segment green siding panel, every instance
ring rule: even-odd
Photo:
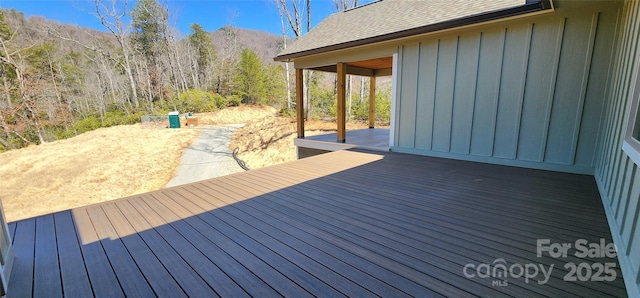
[[[630,186],[631,190],[629,196],[625,196],[624,199],[628,204],[624,213],[619,215],[622,219],[622,223],[620,226],[621,237],[626,244],[626,249],[619,252],[619,254],[627,255],[634,268],[640,268],[640,230],[638,226],[640,219],[640,175],[638,175],[638,169],[634,165],[635,178]]]
[[[436,94],[434,108],[433,141],[432,149],[436,151],[445,152],[450,152],[451,134],[452,114],[454,90],[454,85],[456,74],[456,61],[458,45],[458,38],[443,39],[439,41],[438,60],[436,84]]]
[[[420,48],[420,58],[418,63],[420,72],[418,76],[418,90],[417,115],[419,116],[416,120],[416,124],[415,147],[424,150],[430,150],[432,143],[435,97],[438,48],[438,41],[434,40],[421,43]]]
[[[573,136],[576,129],[576,122],[581,113],[583,79],[589,74],[584,72],[585,64],[591,62],[588,57],[590,38],[590,32],[585,28],[591,28],[591,16],[582,16],[566,19],[565,32],[562,44],[561,58],[559,64],[557,80],[549,132],[545,157],[545,161],[563,164],[571,164],[573,160]]]
[[[612,203],[613,207],[614,213],[618,221],[618,226],[623,227],[624,225],[624,216],[619,215],[626,212],[627,202],[632,187],[632,183],[634,179],[635,171],[633,164],[630,160],[626,161],[623,179],[620,179],[620,183],[618,189],[620,193]]]
[[[627,253],[634,268],[640,268],[640,228],[638,227],[640,219],[640,213],[639,215],[640,210],[638,207],[640,204],[638,204],[638,197],[635,197],[633,202],[636,208],[635,211],[635,215],[632,227],[632,229],[630,229],[630,233],[628,247],[628,253]],[[637,280],[640,280],[640,276],[639,274]],[[640,269],[638,269],[638,270],[640,274]]]
[[[396,147],[425,152],[449,153],[457,158],[461,155],[494,158],[496,162],[512,161],[513,165],[522,164],[515,161],[536,162],[555,169],[557,165],[575,167],[576,172],[596,168],[600,148],[613,152],[620,149],[606,144],[598,145],[598,140],[617,124],[604,122],[604,117],[613,117],[603,110],[609,103],[604,99],[611,69],[613,44],[618,18],[616,5],[596,5],[567,9],[524,19],[518,19],[481,26],[478,30],[467,29],[434,35],[405,44],[399,48],[397,91],[397,118],[395,129]],[[612,171],[600,168],[603,173]]]
[[[563,34],[564,20],[559,21],[542,22],[533,26],[529,59],[536,62],[529,65],[527,72],[527,79],[524,97],[522,117],[518,147],[517,158],[523,160],[541,162],[544,156],[552,102],[560,53],[560,46]]]
[[[402,46],[402,61],[400,91],[402,95],[402,103],[399,110],[401,119],[400,122],[398,135],[399,137],[399,146],[406,147],[413,147],[415,144],[415,127],[416,111],[417,91],[418,65],[414,62],[419,60],[419,45],[416,44]]]
[[[494,135],[496,126],[496,120],[499,90],[502,67],[505,33],[505,29],[500,29],[481,33],[481,37],[478,70],[477,86],[474,110],[471,144],[471,154],[481,156],[493,156]]]
[[[473,121],[477,77],[478,73],[478,65],[480,41],[480,33],[476,34],[460,37],[457,55],[456,76],[455,82],[451,136],[451,152],[466,154],[470,153],[471,133]]]
[[[593,57],[604,57],[600,59],[591,59],[591,66],[583,113],[585,119],[594,119],[591,121],[583,121],[580,128],[575,160],[575,164],[579,165],[596,167],[597,150],[599,146],[594,146],[597,142],[603,130],[601,129],[604,112],[604,107],[606,103],[606,86],[609,81],[612,52],[611,46],[615,43],[616,29],[616,25],[619,21],[619,15],[617,11],[607,12],[600,13],[598,21],[597,33],[593,50]]]
[[[499,98],[498,112],[494,144],[494,156],[501,158],[514,159],[516,155],[520,125],[523,95],[525,86],[525,74],[527,69],[531,29],[531,24],[526,24],[508,28],[506,34],[501,83]]]
[[[631,183],[628,187],[630,191],[629,195],[623,196],[623,200],[625,204],[622,213],[617,215],[621,219],[620,224],[620,231],[622,238],[628,243],[630,248],[633,241],[634,231],[637,225],[638,217],[638,200],[640,197],[640,176],[637,170],[637,167],[634,166],[634,178]],[[640,242],[640,239],[636,240]]]
[[[625,1],[623,11],[614,10],[601,12],[598,18],[598,30],[594,47],[591,73],[607,73],[606,79],[590,79],[585,104],[584,115],[590,114],[589,110],[600,104],[597,97],[599,93],[588,91],[592,88],[601,90],[598,86],[606,85],[606,90],[603,94],[604,104],[603,118],[597,135],[599,143],[595,152],[597,157],[595,175],[617,248],[618,256],[629,296],[640,296],[640,230],[638,226],[640,218],[640,177],[638,166],[621,150],[628,118],[633,88],[638,88],[633,77],[638,71],[640,67],[639,57],[640,53],[639,39],[640,31],[640,1]],[[615,55],[611,60],[612,64],[607,67],[604,61],[597,60],[598,52],[608,51],[607,46],[615,47]],[[581,157],[580,149],[586,146],[580,143],[584,140],[581,133],[576,156],[576,163],[589,160],[587,156]],[[618,22],[618,26],[603,25]],[[587,130],[583,123],[582,130]]]

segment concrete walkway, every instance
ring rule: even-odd
[[[201,126],[194,128],[201,131],[195,142],[190,147],[185,150],[181,159],[181,164],[178,169],[177,174],[165,187],[169,187],[181,185],[244,171],[233,158],[231,150],[228,147],[232,133],[237,129],[243,126],[243,124],[233,124],[231,125],[207,126]]]

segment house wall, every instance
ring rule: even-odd
[[[396,121],[392,151],[563,171],[592,174],[595,170],[605,90],[617,24],[620,16],[620,2],[583,2],[578,5],[572,1],[555,1],[556,11],[525,18],[519,18],[442,34],[426,36],[414,42],[408,42],[398,47],[398,60]]]
[[[637,79],[640,66],[640,1],[626,1],[622,16],[622,21],[618,32],[617,51],[612,64],[612,72],[607,85],[607,92],[605,98],[607,104],[604,111],[603,127],[598,149],[598,159],[595,172],[596,179],[607,215],[617,249],[619,261],[630,297],[640,297],[640,171],[638,167],[622,149],[626,128],[629,118],[630,106],[634,93],[639,87]]]

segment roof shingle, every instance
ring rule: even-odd
[[[445,0],[382,0],[343,12],[334,13],[324,20],[308,33],[300,38],[280,53],[276,59],[294,54],[308,51],[386,35],[476,15],[521,6],[526,4],[526,0],[497,0],[493,1]]]

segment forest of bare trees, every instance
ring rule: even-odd
[[[285,69],[283,65],[277,65],[260,56],[254,48],[240,42],[238,36],[239,29],[229,26],[222,28],[215,35],[205,31],[199,24],[193,24],[187,36],[182,36],[169,22],[169,10],[156,0],[140,0],[130,7],[126,1],[96,0],[94,14],[106,30],[100,31],[60,24],[37,17],[26,19],[22,13],[12,10],[0,10],[0,73],[2,88],[0,99],[0,151],[69,137],[98,127],[137,122],[143,114],[162,114],[175,109],[193,112],[202,112],[242,103],[261,103],[275,105],[286,105]],[[273,43],[271,53],[275,54],[282,45]]]
[[[292,108],[291,65],[273,62],[272,58],[289,42],[310,30],[311,1],[307,0],[273,0],[280,12],[283,36],[236,28],[231,24],[213,32],[207,32],[200,24],[193,24],[185,36],[170,24],[171,12],[157,0],[137,0],[134,4],[119,0],[93,0],[93,14],[103,27],[101,31],[61,24],[38,17],[25,18],[23,13],[13,10],[0,10],[0,152],[7,150],[69,137],[101,127],[139,122],[142,115],[149,114],[166,115],[167,111],[177,110],[183,112],[206,112],[241,103],[257,103],[271,105],[285,111]],[[305,105],[309,110],[318,109],[330,114],[333,89],[320,83],[329,80],[323,74],[308,72],[305,81],[305,91],[310,102]],[[334,0],[337,12],[354,7],[359,3],[353,0]],[[287,28],[292,30],[294,37],[289,37]],[[246,38],[252,34],[259,34],[258,38]],[[357,85],[364,88],[364,80]]]

